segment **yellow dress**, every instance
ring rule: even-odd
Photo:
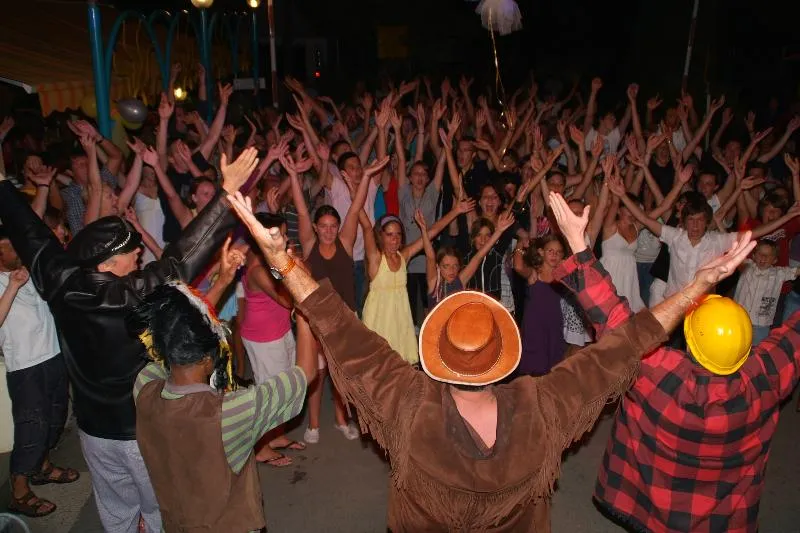
[[[385,255],[382,254],[377,276],[370,283],[369,291],[362,313],[363,321],[366,326],[386,339],[392,349],[399,353],[404,360],[411,364],[416,364],[419,360],[417,343],[406,285],[407,281],[406,261],[401,257],[400,267],[396,272],[392,272],[388,265]]]

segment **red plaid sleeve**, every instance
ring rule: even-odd
[[[575,294],[579,302],[595,329],[597,338],[601,337],[607,329],[614,329],[629,319],[633,314],[626,299],[618,295],[609,274],[588,248],[581,252],[570,257],[559,266],[554,273],[555,278]]]
[[[753,352],[740,372],[750,375],[753,380],[759,376],[766,375],[770,382],[772,389],[776,391],[782,400],[789,396],[797,384],[800,373],[800,311],[793,314],[787,322],[771,331],[769,336],[754,348]]]

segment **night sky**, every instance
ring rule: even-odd
[[[275,0],[281,72],[302,73],[303,69],[291,47],[296,38],[326,37],[329,57],[321,89],[334,93],[362,78],[374,86],[382,70],[400,78],[425,73],[433,75],[471,73],[482,83],[493,83],[493,64],[489,37],[474,9],[477,3],[456,0]],[[503,79],[510,88],[527,79],[529,70],[534,69],[539,79],[558,78],[567,85],[573,76],[580,74],[584,89],[593,75],[604,76],[608,89],[621,92],[631,80],[640,83],[645,94],[659,90],[671,98],[679,89],[691,18],[693,0],[658,2],[651,0],[517,0],[523,15],[524,30],[498,40]],[[784,61],[786,53],[800,54],[796,29],[800,18],[800,2],[769,0],[700,0],[700,11],[690,78],[690,88],[697,95],[710,86],[712,93],[728,92],[730,98],[759,101],[775,95],[785,100],[799,95],[800,59]],[[380,61],[377,56],[377,28],[381,26],[408,26],[410,55],[404,60]],[[111,0],[118,7],[187,7],[189,0]],[[216,0],[213,9],[246,11],[244,0]]]

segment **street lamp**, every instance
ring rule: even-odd
[[[203,9],[210,8],[212,5],[214,0],[191,0],[192,5],[197,8],[199,9]]]

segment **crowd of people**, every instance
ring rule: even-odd
[[[392,464],[389,527],[395,532],[445,530],[548,531],[550,498],[563,451],[593,426],[606,403],[622,397],[594,495],[601,509],[633,531],[755,531],[768,451],[782,400],[790,396],[800,376],[800,176],[796,142],[800,116],[771,102],[764,114],[726,108],[723,94],[701,116],[687,92],[670,106],[657,95],[644,99],[635,83],[615,100],[595,77],[586,93],[544,94],[533,81],[501,105],[475,89],[471,79],[387,83],[372,95],[359,85],[350,99],[336,103],[289,77],[284,82],[295,104],[284,110],[253,107],[231,114],[232,86],[220,84],[212,103],[201,72],[196,101],[186,105],[163,93],[148,122],[121,147],[101,135],[91,119],[71,116],[58,131],[39,136],[7,118],[0,125],[7,172],[0,186],[0,337],[13,409],[15,446],[11,456],[12,511],[36,518],[56,511],[55,504],[35,495],[32,485],[76,482],[79,471],[54,465],[47,456],[62,434],[71,400],[101,520],[106,531],[256,531],[266,526],[256,462],[278,468],[292,465],[292,453],[318,444],[323,386],[331,376],[337,438],[356,440],[366,432],[388,451]],[[286,428],[307,404],[308,420],[302,441],[287,438]],[[185,462],[200,453],[209,459],[200,470]]]

